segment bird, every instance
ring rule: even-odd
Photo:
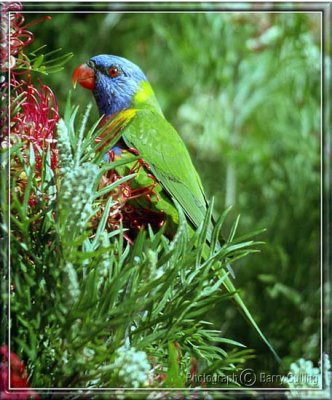
[[[140,67],[128,59],[115,55],[101,54],[90,58],[87,62],[80,65],[75,69],[72,75],[72,82],[74,87],[78,84],[92,92],[95,99],[100,116],[108,118],[121,114],[130,121],[124,128],[115,152],[117,156],[126,155],[131,151],[140,156],[152,180],[157,184],[156,188],[158,201],[153,204],[156,208],[166,214],[166,223],[175,230],[180,220],[175,203],[179,204],[187,218],[192,230],[196,229],[203,223],[209,204],[203,188],[202,182],[185,145],[181,137],[173,126],[167,121],[151,86],[146,76]],[[278,360],[279,358],[269,342],[256,323],[234,286],[228,272],[221,270],[224,278],[223,284],[227,291],[233,294],[233,298],[243,313]],[[207,242],[211,238],[213,227],[212,219],[207,227]]]
[[[122,57],[110,55],[98,55],[76,68],[72,77],[73,84],[79,83],[82,87],[92,90],[100,115],[108,118],[129,109],[134,110],[134,114],[129,114],[133,120],[123,132],[122,139],[115,149],[118,157],[127,155],[129,149],[136,151],[145,163],[150,172],[150,179],[155,179],[158,185],[154,189],[158,194],[158,200],[152,205],[166,216],[166,229],[169,236],[173,235],[178,223],[178,213],[174,204],[176,200],[183,210],[192,226],[197,228],[204,220],[208,204],[200,177],[195,168],[185,144],[175,129],[165,118],[150,84],[146,76],[137,65]],[[211,237],[213,226],[210,222],[207,236]],[[136,202],[146,203],[143,196]],[[147,208],[147,203],[140,206]],[[153,181],[144,183],[152,185]]]

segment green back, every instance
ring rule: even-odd
[[[160,113],[154,111],[151,107],[150,109],[137,109],[135,116],[124,131],[123,138],[127,146],[137,149],[142,157],[149,165],[153,174],[172,198],[176,199],[184,210],[188,218],[196,227],[200,225],[204,218],[206,210],[206,200],[201,181],[192,162],[189,154],[182,140],[176,131],[165,119]]]
[[[131,122],[124,131],[123,138],[127,146],[137,149],[142,157],[149,165],[153,174],[163,187],[171,198],[176,200],[180,204],[188,218],[196,228],[200,225],[204,219],[207,207],[207,202],[200,178],[193,164],[187,149],[181,138],[174,128],[167,121],[164,117],[158,102],[150,85],[148,82],[143,82],[136,94],[133,103],[133,107],[136,113]],[[208,237],[212,231],[212,226],[211,226],[208,233]]]

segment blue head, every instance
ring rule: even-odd
[[[74,71],[73,78],[74,83],[78,82],[84,87],[92,90],[99,110],[100,114],[108,116],[130,107],[132,104],[134,96],[143,81],[147,81],[147,78],[138,66],[124,58],[112,55],[99,55],[91,58],[88,63],[80,66]]]

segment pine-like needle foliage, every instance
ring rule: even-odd
[[[216,242],[227,212],[217,220],[209,253],[203,257],[207,227],[211,217],[213,204],[208,211],[204,223],[191,237],[182,211],[179,206],[180,223],[177,233],[171,241],[162,235],[164,229],[141,231],[132,246],[126,239],[125,231],[120,224],[110,229],[109,220],[119,207],[118,194],[122,184],[133,179],[133,175],[124,176],[105,186],[100,184],[105,173],[113,169],[123,161],[105,162],[102,155],[117,142],[123,123],[120,119],[112,121],[111,125],[99,129],[99,120],[90,129],[86,128],[88,112],[83,116],[80,128],[76,127],[78,108],[73,108],[68,104],[65,116],[58,124],[57,151],[58,169],[51,169],[50,152],[43,154],[39,174],[36,174],[35,150],[19,143],[11,147],[9,157],[4,166],[11,169],[10,196],[10,209],[4,204],[5,217],[10,210],[10,226],[4,218],[3,231],[10,235],[10,293],[11,341],[12,349],[24,359],[31,376],[31,387],[81,387],[92,388],[115,387],[193,387],[201,386],[192,379],[192,373],[225,375],[235,372],[250,355],[250,351],[241,349],[243,345],[226,337],[204,317],[214,306],[233,296],[222,289],[225,276],[217,272],[226,268],[229,259],[236,260],[255,250],[255,242],[246,238],[234,239],[236,222],[229,238],[220,250]]]

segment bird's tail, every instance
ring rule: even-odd
[[[203,252],[203,258],[215,257],[216,261],[216,270],[219,277],[223,279],[223,285],[226,291],[231,294],[234,302],[250,325],[254,328],[257,333],[273,354],[278,363],[281,363],[281,360],[277,353],[270,342],[259,327],[254,318],[243,301],[240,295],[233,284],[230,277],[235,278],[234,272],[226,256],[226,268],[220,268],[220,259],[223,257],[218,257],[217,254],[222,254],[224,250],[224,246],[232,242],[239,221],[238,217],[236,221],[227,240],[227,241],[222,237],[221,228],[226,217],[229,212],[231,207],[225,210],[223,214],[219,217],[217,221],[213,222],[212,218],[213,199],[209,205],[208,211],[202,229],[206,231],[206,243]]]

